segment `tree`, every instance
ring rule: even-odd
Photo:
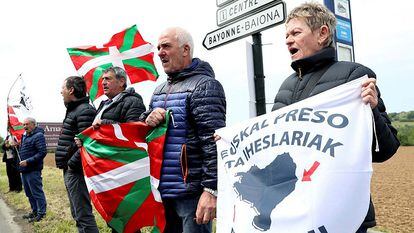
[[[389,113],[388,115],[391,121],[398,121],[398,113]]]
[[[3,145],[4,139],[1,135],[0,138],[0,145]],[[0,151],[3,152],[3,150],[4,149],[0,148]]]
[[[408,111],[406,118],[407,116],[407,120],[409,120],[414,121],[414,111],[410,111],[409,113]]]
[[[402,146],[414,146],[414,126],[405,125],[398,128],[398,134],[397,136]]]

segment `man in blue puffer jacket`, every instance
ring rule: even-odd
[[[30,220],[28,222],[39,222],[46,214],[46,199],[43,190],[41,172],[43,168],[43,160],[47,153],[44,132],[42,128],[37,127],[35,118],[28,117],[24,121],[23,125],[25,130],[25,133],[22,138],[20,149],[20,170],[22,174],[22,179],[25,193],[29,200],[31,206],[32,212],[22,217]]]
[[[152,97],[149,110],[141,115],[140,119],[149,125],[154,127],[164,121],[166,110],[172,110],[172,119],[168,127],[164,149],[164,156],[159,187],[166,212],[166,233],[195,233],[211,232],[211,220],[215,217],[217,186],[217,151],[213,136],[215,130],[225,126],[226,103],[224,91],[221,85],[214,77],[214,72],[209,64],[197,58],[192,59],[193,45],[191,34],[180,28],[169,28],[162,33],[158,42],[158,53],[165,72],[168,76],[168,81],[157,87]]]

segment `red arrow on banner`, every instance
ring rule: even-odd
[[[311,181],[311,175],[313,174],[320,164],[318,161],[315,161],[312,166],[308,171],[305,168],[304,171],[302,181]]]

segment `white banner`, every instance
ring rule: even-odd
[[[218,188],[217,233],[266,232],[291,233],[354,233],[362,223],[368,211],[370,196],[370,183],[372,171],[371,157],[372,131],[372,115],[370,107],[364,104],[360,96],[363,77],[281,109],[236,125],[218,130],[217,134],[223,138],[217,142],[218,156]]]

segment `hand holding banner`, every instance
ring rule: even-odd
[[[368,210],[370,197],[370,182],[372,171],[371,157],[372,133],[372,120],[370,107],[364,104],[360,98],[362,78],[360,78],[294,104],[240,124],[218,130],[217,134],[222,138],[217,142],[218,154],[218,211],[217,232],[303,232],[327,232],[344,233],[355,232],[362,222]]]

